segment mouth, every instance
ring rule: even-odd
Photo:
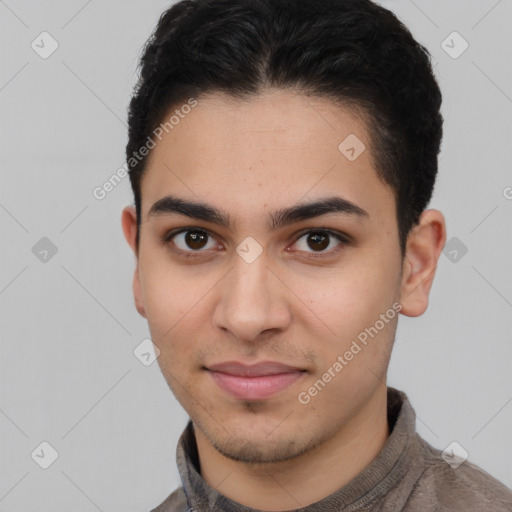
[[[276,362],[270,361],[266,361],[252,365],[248,365],[235,361],[230,361],[213,365],[206,368],[213,380],[221,389],[237,399],[248,400],[262,400],[268,398],[289,387],[305,376],[306,370]]]

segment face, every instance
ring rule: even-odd
[[[401,299],[402,258],[400,252],[393,190],[377,177],[364,122],[354,113],[323,99],[302,96],[289,91],[269,91],[248,101],[237,101],[219,93],[197,98],[197,104],[153,148],[141,183],[142,221],[134,287],[137,310],[147,318],[152,339],[160,351],[158,362],[169,385],[203,437],[219,452],[237,461],[266,462],[285,460],[304,453],[336,435],[367,404],[384,381],[397,322],[396,303]],[[136,229],[134,211],[127,207],[123,213],[124,232],[133,248]],[[283,215],[284,211],[331,198],[326,208],[300,209],[301,215]],[[206,205],[219,212],[177,206],[165,197]]]

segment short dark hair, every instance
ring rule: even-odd
[[[139,79],[129,106],[129,136],[126,153],[137,215],[137,248],[141,221],[141,180],[147,158],[132,158],[162,121],[171,108],[206,93],[223,92],[239,99],[247,100],[269,88],[288,89],[309,95],[327,98],[356,110],[364,119],[369,136],[371,153],[379,177],[394,190],[400,247],[404,256],[407,237],[431,198],[437,173],[437,159],[442,137],[441,92],[434,76],[429,53],[393,13],[369,0],[182,0],[163,13],[154,32],[144,46],[139,69]]]

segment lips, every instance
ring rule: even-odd
[[[302,371],[300,368],[291,366],[276,362],[267,361],[252,365],[247,365],[234,361],[230,361],[214,365],[207,367],[211,371],[215,371],[237,376],[246,377],[257,377],[269,375],[273,375],[285,373],[289,373],[295,371]]]
[[[270,361],[261,362],[254,365],[247,365],[234,361],[229,361],[223,363],[212,365],[207,368],[215,383],[224,391],[236,398],[246,400],[262,400],[270,397],[287,388],[304,376],[305,370],[292,366],[276,362]]]

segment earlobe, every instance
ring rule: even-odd
[[[133,279],[132,286],[135,304],[138,313],[145,318],[147,318],[143,302],[142,292],[139,271],[139,267],[138,252],[136,244],[137,230],[138,229],[137,224],[136,212],[135,208],[130,206],[123,209],[122,216],[122,227],[125,238],[127,242],[130,246],[134,253],[136,258],[136,266]]]
[[[401,314],[412,317],[419,316],[425,312],[428,306],[428,300],[438,262],[439,257],[446,241],[446,230],[444,217],[440,211],[431,209],[423,212],[418,225],[413,228],[408,237],[402,278],[400,302],[402,306]]]

